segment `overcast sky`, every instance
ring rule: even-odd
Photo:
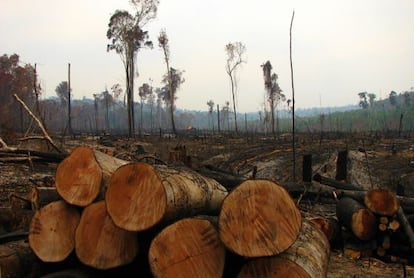
[[[247,63],[240,68],[239,77],[238,108],[240,112],[252,112],[261,109],[264,98],[264,85],[261,64],[269,60],[279,77],[279,85],[288,99],[292,96],[289,56],[289,27],[293,9],[296,13],[293,25],[293,61],[296,107],[340,106],[358,103],[358,93],[364,91],[376,94],[378,98],[386,98],[392,89],[399,93],[414,87],[414,0],[299,0],[295,1],[267,0],[161,0],[156,19],[146,26],[155,47],[151,50],[143,50],[138,53],[138,64],[139,76],[136,80],[136,88],[152,79],[154,87],[159,87],[161,78],[166,69],[161,51],[158,47],[157,38],[161,29],[165,29],[170,40],[171,66],[184,71],[185,82],[178,92],[177,107],[183,109],[208,110],[207,101],[212,100],[221,106],[231,99],[229,79],[225,71],[225,45],[230,42],[239,41],[246,45]],[[106,51],[107,40],[106,33],[110,17],[116,9],[132,10],[128,0],[0,0],[0,55],[17,53],[24,63],[37,63],[38,74],[46,97],[55,96],[55,89],[60,82],[67,80],[67,65],[71,62],[71,86],[75,98],[89,97],[118,82],[124,87],[124,71],[120,57],[115,53]]]

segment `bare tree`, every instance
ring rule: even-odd
[[[130,138],[135,133],[134,112],[134,83],[135,65],[137,53],[141,48],[148,47],[152,48],[152,43],[149,39],[148,32],[142,29],[149,21],[155,18],[157,10],[158,0],[132,0],[130,1],[136,10],[135,16],[131,15],[129,12],[117,10],[111,17],[108,25],[107,36],[111,43],[107,47],[108,51],[113,50],[120,55],[123,63],[126,75],[126,87],[128,119],[128,130]]]
[[[236,133],[238,133],[237,118],[236,100],[237,90],[237,80],[236,76],[237,70],[241,65],[241,64],[246,62],[243,56],[246,51],[246,48],[244,44],[240,42],[236,42],[232,43],[228,43],[225,47],[225,50],[227,55],[226,66],[226,72],[229,76],[230,80],[231,89],[233,104],[233,110],[235,121],[235,127]]]
[[[208,113],[209,111],[209,122],[213,123],[212,124],[212,129],[214,133],[214,120],[212,116],[212,114],[214,110],[214,105],[215,103],[211,100],[210,99],[207,103],[207,104],[209,108]]]
[[[142,83],[144,84],[140,87],[139,87],[140,105],[140,113],[141,111],[140,118],[140,128],[139,132],[141,136],[141,134],[143,126],[143,108],[144,100],[146,100],[149,95],[152,95],[152,87],[147,83]]]

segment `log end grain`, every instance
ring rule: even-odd
[[[247,257],[252,257],[269,256],[279,254],[291,246],[296,239],[301,228],[301,222],[302,220],[300,211],[287,191],[281,186],[269,180],[247,180],[234,189],[224,200],[219,217],[219,233],[222,241],[228,249],[237,254]]]
[[[131,163],[119,167],[112,175],[109,180],[108,186],[105,197],[108,212],[115,224],[123,229],[131,231],[142,231],[148,229],[160,221],[163,217],[167,209],[167,202],[165,190],[161,180],[153,167],[144,163]]]
[[[75,245],[75,232],[80,220],[80,214],[76,208],[68,204],[62,200],[60,200],[48,204],[36,212],[31,221],[29,233],[29,243],[31,248],[39,259],[45,262],[60,262],[67,258],[74,249]]]
[[[87,147],[83,147],[81,146],[74,149],[69,156],[64,159],[58,166],[56,172],[55,186],[60,196],[66,201],[71,204],[81,206],[86,206],[93,202],[100,192],[103,174],[101,169],[95,158],[93,150]]]
[[[174,223],[164,229],[152,240],[148,256],[152,273],[156,277],[221,277],[223,274],[226,253],[224,245],[220,241],[217,230],[211,222],[205,219],[187,218]]]
[[[386,189],[372,189],[366,193],[364,200],[366,207],[370,209],[371,211],[380,215],[391,216],[397,213],[399,207],[399,203],[397,198],[395,194],[391,191]]]
[[[352,222],[351,227],[353,232],[359,239],[364,240],[368,240],[373,238],[376,234],[376,223],[377,223],[375,215],[369,210],[367,209],[361,209],[357,211],[352,215]]]
[[[86,207],[82,213],[80,221],[75,236],[75,247],[76,255],[83,264],[97,269],[104,270],[125,265],[132,262],[138,253],[138,241],[136,233],[124,230],[116,226],[106,211],[106,206],[105,201],[99,201]]]

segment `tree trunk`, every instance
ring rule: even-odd
[[[366,193],[364,200],[365,205],[373,212],[380,215],[389,216],[396,214],[400,206],[397,198],[395,194],[389,190],[385,189],[372,189]]]
[[[117,226],[130,231],[142,231],[152,227],[161,221],[182,218],[188,216],[200,214],[218,214],[222,201],[227,194],[227,190],[215,180],[204,177],[193,171],[188,168],[175,168],[159,165],[152,166],[145,163],[132,163],[122,166],[114,172],[109,181],[108,188],[105,197],[109,214]]]
[[[116,226],[107,213],[105,201],[100,201],[90,205],[84,209],[75,236],[75,245],[76,255],[83,264],[94,268],[103,270],[125,265],[133,261],[138,252],[138,241],[136,233],[124,230]]]
[[[36,212],[31,222],[29,233],[29,242],[30,246],[38,258],[45,262],[60,262],[67,258],[73,250],[75,246],[75,231],[79,223],[80,218],[80,214],[76,208],[68,204],[62,200],[50,203]]]
[[[61,197],[70,204],[84,207],[92,203],[105,188],[105,186],[110,176],[118,167],[129,162],[121,160],[105,154],[99,151],[86,147],[81,146],[74,149],[69,156],[62,161],[58,166],[56,172],[56,179],[55,184],[58,192]]]
[[[376,217],[372,212],[357,201],[351,198],[343,197],[338,201],[336,208],[336,214],[340,223],[345,227],[352,231],[354,235],[358,238],[362,240],[367,240],[371,239],[375,236],[377,228]]]
[[[269,180],[247,180],[231,191],[227,198],[223,202],[219,217],[219,230],[220,238],[229,250],[242,256],[249,257],[269,256],[278,254],[284,251],[291,246],[299,234],[302,220],[300,211],[287,191],[281,186]]]
[[[215,226],[208,219],[189,218],[178,221],[164,228],[152,241],[149,251],[149,261],[152,273],[156,277],[222,277],[224,268],[226,251],[224,246],[220,240]]]
[[[303,220],[301,230],[297,239],[286,251],[276,256],[271,257],[254,259],[246,264],[242,269],[238,277],[314,277],[318,278],[327,276],[327,272],[330,252],[330,245],[322,231],[313,223],[308,220]]]

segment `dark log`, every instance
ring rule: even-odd
[[[414,249],[414,233],[412,228],[404,212],[402,207],[399,207],[397,213],[399,220],[399,221],[405,232],[409,240],[409,243],[411,247],[411,249]]]
[[[1,149],[0,152],[0,156],[6,156],[12,154],[16,154],[39,158],[39,160],[46,162],[50,162],[59,163],[64,159],[66,158],[68,154],[64,153],[44,152],[35,150],[21,149]]]
[[[178,221],[166,227],[152,240],[148,255],[152,273],[156,277],[222,277],[224,268],[226,254],[224,245],[221,242],[217,231],[214,224],[207,219],[197,218],[186,218]]]
[[[228,249],[237,254],[247,257],[272,256],[283,252],[293,244],[299,234],[302,220],[300,211],[291,197],[285,188],[269,180],[247,180],[232,190],[224,200],[219,215],[219,233],[222,241]]]
[[[34,214],[34,211],[25,209],[0,208],[0,234],[8,233],[19,230],[23,230],[28,231],[29,229],[30,223]]]
[[[52,202],[60,200],[61,198],[57,191],[56,187],[39,187],[35,186],[37,187],[32,187],[30,194],[31,204],[32,202],[32,208],[35,210],[39,209]]]
[[[345,227],[353,232],[356,237],[362,240],[367,240],[371,239],[375,236],[377,228],[376,217],[372,212],[357,201],[351,198],[343,197],[338,202],[336,208],[336,214],[340,223]]]
[[[246,178],[240,175],[235,174],[230,172],[219,169],[210,165],[205,165],[194,170],[206,177],[214,179],[217,181],[227,189],[231,189],[235,187],[241,183],[246,180]]]
[[[135,231],[142,231],[150,228],[158,224],[163,221],[182,218],[199,214],[207,214],[218,215],[223,199],[227,196],[228,192],[224,187],[215,180],[205,177],[194,171],[186,167],[155,165],[152,166],[146,163],[136,162],[119,167],[110,178],[107,191],[105,196],[108,212],[116,225],[126,230]]]
[[[17,240],[19,241],[8,242],[10,243],[0,245],[0,275],[2,278],[27,277],[40,277],[40,268],[42,267],[42,263],[35,255],[30,248],[28,244],[27,240]]]
[[[326,177],[323,176],[318,173],[313,176],[313,180],[325,185],[327,185],[335,188],[338,189],[348,190],[363,191],[363,189],[347,183],[341,182],[337,180]]]

